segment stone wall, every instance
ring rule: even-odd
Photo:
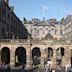
[[[60,42],[56,43],[53,41],[54,42],[50,41],[41,41],[35,42],[31,40],[28,40],[23,42],[19,42],[16,40],[14,41],[12,41],[8,43],[9,42],[0,42],[0,57],[1,57],[1,52],[2,48],[7,47],[10,49],[10,64],[11,66],[15,66],[15,51],[18,47],[22,47],[25,48],[26,52],[26,68],[32,68],[32,61],[33,63],[32,58],[32,52],[33,48],[38,47],[40,49],[41,55],[41,62],[40,66],[44,67],[45,51],[44,53],[44,51],[46,48],[51,47],[53,50],[53,55],[52,59],[51,59],[53,64],[56,65],[56,57],[57,55],[56,50],[61,47],[63,47],[65,49],[64,54],[64,56],[62,58],[62,65],[65,65],[70,64],[70,57],[71,53],[72,45],[71,43],[65,43],[67,42],[64,43]],[[1,62],[1,58],[0,58],[0,62]]]

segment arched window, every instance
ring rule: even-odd
[[[58,54],[62,56],[64,56],[64,49],[65,48],[61,47],[57,49]]]
[[[18,47],[15,52],[15,66],[26,65],[26,52],[25,48],[21,47]]]
[[[1,60],[2,64],[9,64],[10,62],[10,52],[9,48],[5,47],[3,49],[2,47],[1,54]]]
[[[52,58],[53,54],[53,49],[50,47],[48,47],[48,52],[49,56],[51,56]]]
[[[53,49],[50,47],[49,47],[45,49],[45,53],[47,54],[47,59],[50,60],[51,60],[51,59],[53,55]]]
[[[65,48],[61,47],[61,55],[64,56],[64,49]]]
[[[52,63],[51,58],[52,60],[53,54],[53,49],[50,47],[49,47],[45,49],[45,55],[46,55],[44,60],[44,64]]]
[[[33,65],[37,65],[40,64],[40,59],[41,53],[39,48],[37,47],[35,47],[34,49],[33,47],[32,54]]]
[[[65,48],[61,47],[56,50],[57,55],[56,58],[57,62],[56,60],[57,64],[57,65],[61,65],[62,59],[62,58],[64,55],[64,49]]]

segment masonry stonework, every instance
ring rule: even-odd
[[[9,48],[10,52],[10,64],[11,66],[15,66],[15,51],[18,47],[22,47],[25,48],[26,52],[26,68],[32,68],[32,61],[33,63],[32,58],[32,49],[36,47],[40,48],[41,54],[40,60],[41,58],[40,66],[43,67],[44,67],[44,60],[46,55],[44,51],[46,48],[51,47],[53,50],[53,56],[51,60],[52,60],[53,65],[56,65],[56,58],[57,54],[56,51],[59,47],[63,47],[65,49],[64,54],[64,56],[62,58],[62,65],[66,65],[71,63],[70,59],[71,57],[71,52],[72,46],[71,42],[69,43],[68,43],[64,41],[63,43],[60,41],[57,42],[57,43],[53,41],[45,40],[41,40],[37,42],[32,41],[34,40],[29,40],[21,42],[20,42],[16,40],[12,41],[14,42],[7,42],[3,43],[5,42],[0,42],[0,54],[2,49],[2,48],[7,47]],[[0,55],[0,63],[1,61],[1,53]]]

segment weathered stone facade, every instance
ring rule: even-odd
[[[5,47],[9,48],[10,52],[10,64],[11,66],[15,66],[15,52],[18,47],[23,47],[26,51],[26,68],[32,68],[32,62],[33,64],[32,57],[32,50],[36,47],[38,47],[40,49],[41,55],[40,57],[41,61],[39,65],[39,66],[44,67],[44,63],[45,57],[46,56],[45,53],[45,49],[49,47],[51,47],[53,50],[53,55],[51,59],[51,60],[54,66],[55,64],[56,66],[56,57],[57,55],[56,50],[61,47],[63,47],[65,51],[64,52],[64,56],[62,57],[62,61],[61,65],[64,65],[62,66],[69,64],[71,64],[71,60],[69,59],[71,59],[71,55],[72,43],[68,41],[63,41],[59,40],[61,41],[57,40],[58,41],[54,40],[55,41],[51,40],[41,40],[35,41],[37,40],[33,41],[35,40],[8,40],[8,42],[5,41],[1,42],[0,43],[0,64],[1,62],[1,50]]]
[[[32,19],[32,21],[27,23],[24,23],[24,25],[27,29],[29,33],[29,35],[30,33],[33,39],[39,38],[37,39],[42,39],[46,37],[48,35],[46,34],[50,34],[53,38],[55,38],[59,39],[63,37],[63,26],[64,26],[62,22],[55,21],[57,20],[55,19],[51,19],[43,21],[40,21],[36,19]],[[34,20],[35,20],[35,21],[34,22]]]
[[[63,28],[63,34],[65,38],[66,36],[66,38],[71,40],[72,38],[71,39],[72,35],[72,15],[68,15],[64,20],[63,23],[64,27]]]

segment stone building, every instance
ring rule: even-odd
[[[32,19],[32,21],[30,22],[24,23],[24,24],[28,31],[31,35],[33,39],[37,39],[36,38],[41,39],[45,38],[49,33],[53,38],[55,38],[59,39],[63,37],[63,30],[62,32],[63,28],[63,23],[61,22],[57,22],[56,19],[50,19],[46,21],[41,21],[38,19],[34,19],[36,18]]]
[[[26,38],[27,40],[28,36],[28,31],[27,30],[20,20],[15,14],[8,4],[8,0],[0,0],[0,39],[9,39],[16,38],[14,39],[19,38],[21,39]]]
[[[53,66],[57,67],[56,66],[58,65],[62,67],[62,66],[71,65],[72,63],[72,41],[65,38],[70,37],[66,35],[71,35],[71,33],[69,34],[65,34],[67,33],[71,32],[70,31],[69,27],[71,27],[71,16],[68,16],[67,19],[66,18],[63,22],[59,22],[55,20],[57,19],[50,19],[46,21],[45,20],[41,21],[38,19],[32,19],[32,21],[26,23],[26,24],[24,23],[25,26],[24,27],[22,23],[19,19],[10,8],[8,5],[8,0],[0,0],[0,64],[10,65],[11,67],[15,67],[19,66],[23,67],[24,65],[24,68],[33,68],[34,66],[38,66],[44,68],[45,65],[49,62],[51,62]],[[16,39],[12,39],[12,37],[16,37],[14,38]],[[21,39],[21,38],[25,38],[26,39]],[[28,39],[28,35],[30,36]],[[15,38],[19,38],[20,39],[17,39]],[[31,37],[33,38],[30,38]]]
[[[71,40],[72,38],[71,39],[72,35],[72,15],[68,15],[64,20],[63,23],[64,27],[63,28],[63,33],[64,37]]]
[[[37,58],[37,60],[41,59],[43,59],[39,62],[37,61],[38,63],[36,64],[41,64],[39,65],[44,66],[47,62],[51,61],[53,65],[58,66],[56,65],[64,66],[71,65],[72,63],[72,51],[71,44],[72,46],[71,42],[72,43],[71,39],[70,35],[71,37],[71,29],[70,29],[72,25],[71,24],[71,17],[72,17],[70,14],[66,19],[62,19],[62,21],[58,22],[57,23],[56,19],[50,19],[46,21],[42,21],[38,20],[38,23],[36,18],[34,23],[34,18],[33,20],[32,18],[33,22],[32,21],[25,24],[24,24],[26,28],[27,28],[33,39],[33,40],[37,41],[32,43],[36,44],[34,45],[38,44],[37,46],[39,46],[40,43],[40,47],[41,47],[42,44],[42,48],[39,49],[44,50],[42,52],[42,53],[37,53],[37,56],[35,54],[37,52],[39,52],[35,50],[35,51],[34,53],[32,49],[33,56],[34,54],[35,56],[32,57],[32,62],[35,66],[36,65],[35,61]],[[49,47],[46,47],[46,50],[45,48],[43,49],[43,44],[44,45]],[[40,56],[41,56],[43,57],[40,58]],[[41,51],[38,49],[37,49],[37,50]],[[39,56],[38,59],[37,57],[38,56]],[[37,42],[41,42],[39,43]],[[36,48],[38,47],[34,47]],[[43,53],[43,55],[41,54]],[[54,47],[51,47],[52,46]]]
[[[53,66],[57,67],[55,66],[59,65],[62,66],[71,65],[72,61],[72,42],[64,40],[60,40],[52,39],[49,38],[45,40],[36,40],[38,41],[29,39],[25,40],[17,40],[19,39],[15,40],[0,40],[0,64],[4,64],[6,65],[8,64],[12,67],[22,66],[20,67],[24,66],[26,68],[31,68],[35,66],[38,66],[44,68],[44,67],[47,63],[51,61]]]

